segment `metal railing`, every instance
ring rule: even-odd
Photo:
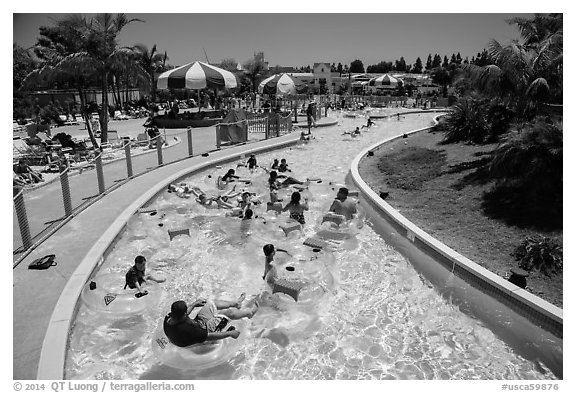
[[[95,157],[89,160],[73,162],[61,166],[58,175],[51,180],[34,188],[15,189],[13,219],[13,261],[15,266],[19,263],[35,248],[55,232],[74,216],[105,195],[131,179],[162,166],[231,146],[234,143],[224,146],[219,143],[219,133],[210,128],[165,130],[159,135],[152,139],[128,142],[120,139],[118,144],[104,149]],[[280,118],[275,123],[271,122],[269,116],[252,115],[246,122],[247,130],[244,143],[250,143],[286,134],[292,130],[291,118]],[[225,124],[219,124],[217,129]]]

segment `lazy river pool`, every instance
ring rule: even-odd
[[[530,356],[492,331],[486,323],[463,311],[464,307],[453,303],[403,255],[384,240],[378,228],[383,220],[369,212],[362,227],[346,232],[331,231],[328,224],[321,224],[322,216],[335,196],[337,184],[344,184],[351,160],[364,148],[386,138],[430,125],[435,114],[423,113],[376,121],[376,125],[356,139],[341,133],[366,123],[366,118],[340,118],[338,126],[314,129],[315,140],[307,144],[256,155],[260,165],[268,165],[275,158],[286,158],[296,179],[321,178],[323,183],[313,182],[303,194],[310,198],[304,229],[286,234],[279,228],[287,216],[256,209],[257,218],[249,222],[225,216],[226,210],[204,208],[192,198],[186,199],[166,191],[146,205],[146,212],[134,215],[94,278],[107,274],[123,274],[139,253],[148,259],[147,271],[160,271],[166,278],[143,310],[131,315],[110,315],[81,303],[69,339],[65,375],[66,379],[555,379],[555,375],[536,355]],[[244,291],[249,299],[269,290],[261,278],[263,270],[262,245],[270,243],[290,251],[291,256],[277,256],[277,265],[282,274],[292,275],[283,268],[289,265],[314,284],[299,303],[282,295],[269,302],[263,302],[255,316],[241,324],[241,335],[232,354],[208,367],[165,364],[161,361],[154,346],[159,323],[176,299],[193,300],[199,297],[233,299]],[[183,182],[198,186],[210,194],[218,192],[214,180],[236,162],[188,176]],[[239,166],[238,175],[254,180],[248,188],[268,201],[264,173],[259,170],[253,173]],[[562,354],[562,341],[534,328],[552,352]],[[330,245],[319,251],[301,244],[310,237],[321,237]],[[190,233],[169,239],[168,230],[186,230]]]

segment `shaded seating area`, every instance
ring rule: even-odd
[[[84,161],[92,160],[96,155],[96,151],[90,141],[75,139],[65,133],[58,133],[50,138],[49,128],[34,124],[27,124],[26,130],[28,137],[13,136],[13,155],[14,185],[22,186],[35,184],[44,180],[41,173],[57,173],[73,164],[80,164]]]

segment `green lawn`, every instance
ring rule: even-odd
[[[399,139],[383,146],[374,152],[374,156],[364,158],[360,164],[360,174],[375,191],[389,191],[387,202],[415,224],[456,251],[489,270],[504,277],[517,263],[511,254],[526,236],[538,234],[550,237],[562,245],[562,231],[546,232],[534,229],[514,227],[484,215],[481,206],[483,192],[490,190],[491,184],[480,184],[463,180],[475,170],[467,163],[484,158],[496,145],[474,145],[458,144],[440,145],[443,133],[420,132],[405,139]],[[550,277],[538,272],[532,272],[528,278],[528,291],[559,307],[563,304],[562,274]]]

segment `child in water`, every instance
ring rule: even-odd
[[[295,220],[303,225],[305,224],[304,211],[309,210],[308,202],[307,198],[303,198],[305,199],[304,203],[300,203],[301,198],[301,194],[298,192],[292,192],[291,199],[282,210],[282,212],[289,211],[290,213],[290,218]]]

